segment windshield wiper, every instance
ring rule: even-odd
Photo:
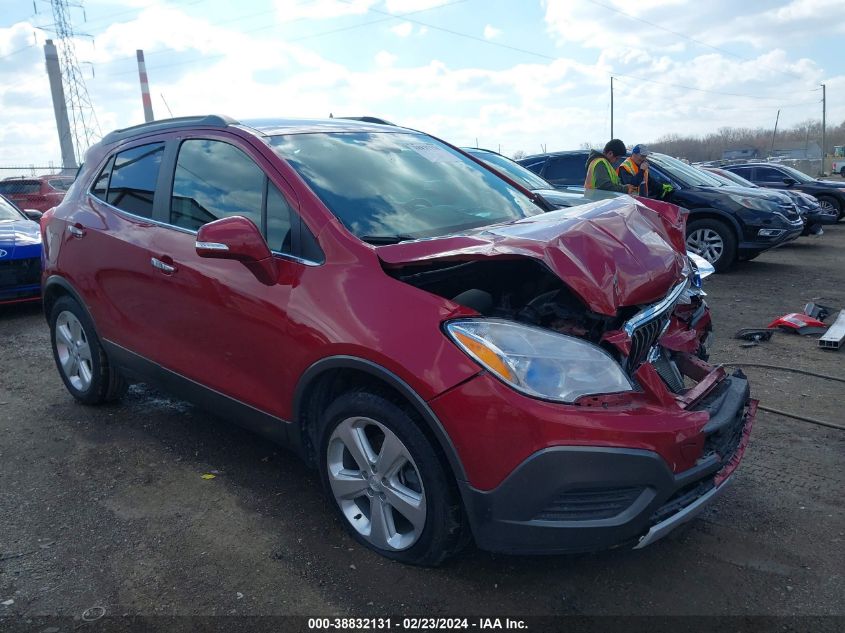
[[[404,234],[398,234],[394,235],[373,235],[361,236],[360,239],[365,242],[376,245],[385,245],[396,244],[405,241],[417,239],[416,237]]]

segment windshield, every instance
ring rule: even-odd
[[[517,183],[530,190],[550,189],[554,188],[549,183],[528,169],[501,155],[496,153],[466,148],[466,151],[506,175]]]
[[[807,183],[814,182],[814,180],[802,172],[794,168],[784,165],[778,165],[778,168],[786,172],[790,177],[794,178],[797,182],[802,183]]]
[[[682,185],[693,187],[697,186],[712,187],[719,187],[724,186],[721,182],[711,175],[696,168],[686,164],[681,161],[666,155],[661,154],[651,153],[648,158],[649,162],[654,164],[664,171]]]
[[[21,220],[22,216],[15,206],[0,195],[0,221]]]
[[[352,233],[366,241],[379,243],[445,235],[459,231],[519,219],[544,212],[522,193],[462,154],[423,134],[399,132],[352,132],[348,133],[311,133],[276,136],[270,139],[271,147],[296,170],[326,205]]]

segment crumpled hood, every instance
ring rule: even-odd
[[[0,248],[7,253],[2,259],[10,259],[37,256],[40,252],[41,237],[39,224],[30,220],[21,219],[9,221],[0,221]]]
[[[486,227],[460,234],[378,247],[375,251],[386,267],[426,264],[436,261],[466,261],[493,258],[527,257],[541,261],[567,284],[594,312],[614,316],[620,307],[652,303],[664,297],[682,277],[687,266],[684,235],[686,214],[677,206],[653,200],[635,200],[628,195],[572,208],[558,210],[505,224]]]

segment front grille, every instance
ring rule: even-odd
[[[556,521],[582,521],[612,518],[623,512],[633,504],[643,491],[644,487],[625,487],[623,488],[603,488],[569,491],[560,494],[534,517],[535,520]]]
[[[655,318],[635,329],[631,335],[631,350],[627,362],[627,370],[632,373],[644,362],[651,349],[656,343],[668,319],[669,318]]]
[[[12,286],[17,286],[37,284],[40,282],[40,258],[28,258],[26,259],[20,259],[0,261],[0,288]]]

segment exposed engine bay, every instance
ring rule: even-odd
[[[709,313],[701,293],[693,282],[663,311],[632,329],[632,319],[650,306],[623,306],[612,317],[591,310],[566,284],[539,260],[515,257],[465,261],[438,262],[390,269],[389,274],[402,281],[471,309],[486,317],[512,320],[587,340],[605,349],[633,376],[644,363],[650,364],[671,392],[678,395],[686,389],[683,372],[676,361],[679,355],[692,355],[701,360],[707,359],[706,340],[711,328]]]

